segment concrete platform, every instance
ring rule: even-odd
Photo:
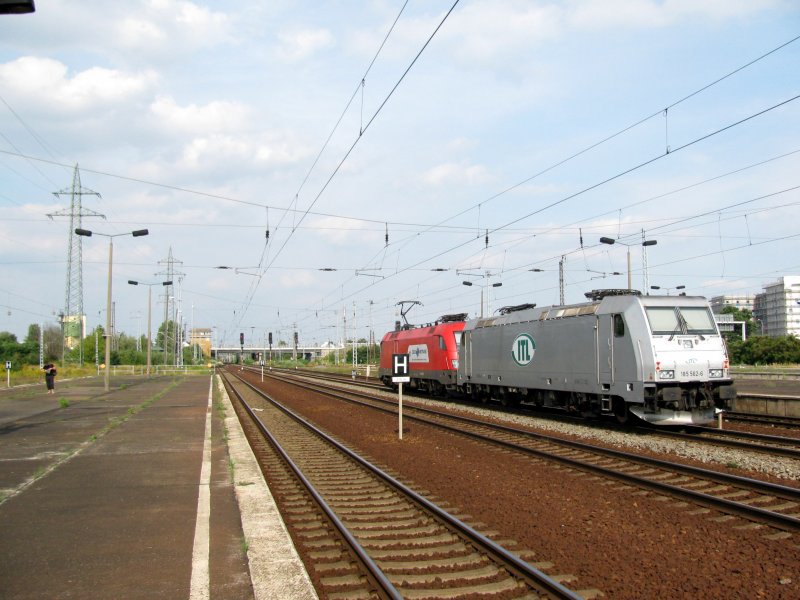
[[[81,598],[316,598],[226,397],[207,375],[169,377],[120,376],[112,378],[112,391],[105,393],[102,378],[57,383],[56,395],[47,396],[43,386],[6,391],[0,397],[0,599]]]

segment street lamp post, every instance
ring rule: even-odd
[[[632,289],[631,272],[631,258],[630,249],[632,245],[640,245],[644,247],[658,244],[656,240],[647,240],[643,241],[638,244],[628,244],[612,238],[605,237],[601,237],[599,241],[604,244],[612,245],[618,243],[627,247],[627,286],[629,290]]]
[[[153,285],[158,285],[167,286],[172,285],[173,281],[169,281],[150,283],[141,282],[133,280],[128,280],[129,285],[144,285],[148,286],[148,306],[147,329],[147,363],[146,372],[148,379],[151,374],[151,349],[152,345],[151,340],[151,334],[152,330],[151,325],[151,291]]]
[[[146,229],[138,230],[121,234],[107,234],[95,232],[80,228],[76,228],[75,233],[80,236],[90,237],[93,235],[98,235],[110,238],[109,239],[108,284],[107,289],[107,306],[106,311],[107,313],[105,339],[105,363],[104,386],[105,391],[109,391],[110,375],[110,346],[111,324],[112,283],[113,243],[113,238],[124,235],[131,235],[134,237],[146,236],[150,232]]]
[[[476,276],[482,277],[487,281],[484,287],[481,291],[481,307],[480,316],[484,318],[484,290],[486,297],[486,312],[489,312],[488,301],[489,301],[488,294],[488,278],[493,275],[487,272],[486,274]],[[474,282],[468,281],[462,281],[462,285],[468,286],[472,286]],[[491,287],[496,288],[501,287],[503,283],[499,282],[491,285]],[[471,275],[470,273],[464,273],[467,275]]]
[[[650,289],[656,290],[665,289],[667,290],[667,295],[670,295],[670,290],[681,290],[685,289],[685,285],[681,285],[673,287],[664,287],[656,285],[652,285],[651,284]]]

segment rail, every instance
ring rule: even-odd
[[[605,467],[591,455],[632,463],[712,482],[733,488],[744,489],[767,498],[776,497],[800,503],[800,490],[785,486],[639,455],[483,421],[469,417],[459,416],[421,407],[403,407],[426,416],[415,416],[404,411],[404,417],[435,426],[468,437],[563,464],[570,467],[626,482],[644,488],[688,500],[754,521],[766,523],[783,530],[796,532],[800,530],[800,518],[792,515],[752,506],[724,498],[724,494],[715,494],[696,491],[685,485],[670,485],[657,477],[637,476],[620,469]],[[365,404],[362,400],[354,400],[352,395],[388,406],[384,408],[370,404],[365,405],[389,413],[395,413],[394,403],[357,392],[339,389],[335,391],[328,389],[315,389],[319,393],[349,402]],[[474,427],[520,437],[521,443],[506,441],[469,428]],[[538,447],[539,442],[583,453],[581,459]],[[310,389],[318,385],[287,380],[296,385]],[[457,424],[441,423],[437,419],[452,421]],[[525,445],[524,439],[533,442],[534,446]]]
[[[262,396],[278,409],[333,447],[392,488],[401,496],[409,499],[428,513],[433,515],[455,532],[469,540],[472,546],[495,558],[496,562],[530,583],[535,590],[552,598],[566,598],[574,600],[581,597],[576,594],[506,549],[448,513],[426,498],[412,490],[399,481],[335,440],[307,421],[273,399],[269,398],[265,393],[246,381],[239,379],[242,383],[258,394]],[[376,565],[377,573],[372,573],[377,579],[384,574]],[[403,576],[398,576],[401,581]]]

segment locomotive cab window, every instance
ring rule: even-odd
[[[463,333],[462,331],[455,331],[457,332],[453,332],[456,344],[457,347],[461,345],[461,344]]]
[[[438,345],[440,350],[446,350],[446,346],[445,341],[443,336],[439,335],[437,335],[438,341]]]
[[[613,321],[614,337],[623,337],[625,334],[625,324],[623,318],[621,314],[613,314]]]
[[[646,307],[646,313],[653,335],[674,335],[678,334],[705,335],[717,333],[716,326],[708,308],[704,307]]]
[[[705,307],[679,307],[678,309],[684,322],[686,325],[687,333],[697,335],[708,335],[717,333],[716,325],[710,311]]]

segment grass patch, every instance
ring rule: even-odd
[[[241,551],[242,549],[243,554],[247,555],[249,548],[249,543],[246,537],[242,537],[240,541]]]
[[[129,407],[125,415],[110,419],[109,424],[92,437],[92,441],[96,441],[96,439],[103,436],[116,427],[126,422],[132,416],[143,410],[165,395],[179,384],[181,380],[175,379],[167,387],[150,398],[138,405]]]
[[[212,403],[222,424],[222,441],[227,443],[229,439],[229,432],[225,420],[227,416],[227,409],[222,399],[222,393],[218,384],[212,387]]]
[[[740,467],[740,465],[738,463],[734,462],[728,462],[727,464],[726,462],[726,467],[733,469],[739,469]]]
[[[65,408],[69,407],[70,404],[68,400],[64,397],[60,397],[59,400],[59,404],[61,408]]]

